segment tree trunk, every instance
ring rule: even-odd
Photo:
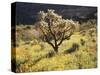
[[[58,53],[58,46],[54,48],[54,50],[57,54]]]

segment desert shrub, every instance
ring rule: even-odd
[[[79,68],[83,69],[81,68],[95,68],[97,63],[96,56],[95,52],[93,55],[90,55],[90,52],[88,52],[85,50],[86,51],[81,51],[77,52],[76,57],[77,55],[77,57]],[[91,58],[91,56],[92,56],[92,57]]]
[[[24,44],[30,44],[30,41],[34,41],[38,39],[36,36],[36,34],[34,32],[35,30],[33,25],[17,25],[16,30],[16,41],[18,44],[23,41],[26,43]],[[35,41],[34,44],[36,43]]]
[[[22,46],[21,47],[17,47],[16,50],[16,59],[15,57],[16,61],[16,65],[19,66],[20,64],[24,64],[26,62],[30,59],[30,56],[27,45],[26,47]]]
[[[32,48],[35,52],[37,52],[41,51],[42,48],[41,47],[38,43],[37,45],[33,45]]]
[[[87,32],[88,39],[91,43],[91,41],[94,43],[96,43],[97,39],[97,32],[96,28],[90,28]]]
[[[85,40],[84,39],[80,39],[80,43],[83,47],[85,44]]]
[[[88,30],[90,28],[96,28],[97,23],[95,19],[92,19],[88,20],[88,21],[81,24],[80,29],[81,30]]]
[[[21,32],[16,32],[16,41],[15,39],[16,47],[18,47],[19,46],[22,40],[21,38],[22,38]]]
[[[32,35],[31,31],[23,31],[22,34],[22,40],[25,41],[29,41],[33,40],[33,33]]]
[[[96,28],[91,28],[88,30],[88,34],[92,37],[96,36]]]
[[[71,53],[79,49],[79,45],[77,43],[73,43],[71,48],[68,49],[63,52],[65,53]]]
[[[45,47],[44,45],[46,45],[42,42],[39,43],[42,49],[46,48]]]
[[[85,30],[81,30],[83,31],[80,31],[80,35],[85,36],[86,35],[86,31]]]
[[[31,29],[31,26],[27,25],[25,28],[25,30],[30,29]]]
[[[50,58],[54,56],[55,54],[56,53],[52,50],[51,50],[48,52],[47,53],[45,56],[45,57]]]

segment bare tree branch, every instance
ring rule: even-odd
[[[52,30],[51,23],[52,22],[51,19],[49,19],[48,24],[48,26],[50,33],[54,39],[55,43],[55,46],[57,46],[57,41],[56,36],[53,32]]]
[[[47,43],[50,44],[54,49],[54,46],[50,41],[45,33],[41,27],[40,28],[41,30]]]
[[[59,41],[58,46],[61,45],[64,39],[64,36],[65,32],[63,32],[62,35],[60,42]]]

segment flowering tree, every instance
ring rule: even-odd
[[[38,14],[38,19],[39,21],[35,24],[39,27],[36,28],[39,28],[42,33],[43,37],[48,44],[51,45],[55,52],[58,53],[58,49],[60,45],[61,45],[63,41],[67,39],[68,40],[69,40],[75,29],[75,27],[76,23],[74,21],[70,20],[66,19],[68,20],[63,19],[62,16],[57,15],[59,14],[56,14],[54,10],[51,10],[47,9],[49,10],[45,13],[44,11],[40,11]],[[52,42],[51,40],[52,38]]]

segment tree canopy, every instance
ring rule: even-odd
[[[62,16],[61,16],[56,13],[55,14],[55,10],[50,9],[49,8],[47,12],[41,11],[38,13],[38,22],[36,24],[37,28],[39,28],[41,33],[42,33],[43,37],[47,43],[51,45],[56,53],[58,52],[58,49],[60,45],[61,45],[63,41],[67,39],[68,41],[70,39],[71,35],[73,35],[74,32],[77,26],[79,26],[78,22],[74,22],[73,20],[63,19]],[[51,42],[51,38],[52,40],[55,42]]]

